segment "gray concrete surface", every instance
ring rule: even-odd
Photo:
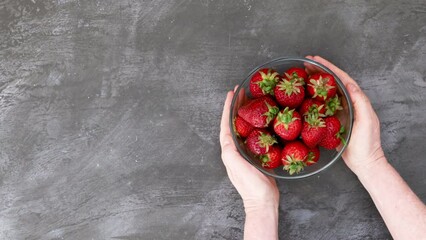
[[[229,181],[221,161],[218,140],[220,114],[226,92],[242,80],[252,67],[275,57],[293,55],[319,54],[334,62],[356,78],[369,96],[381,119],[383,144],[389,159],[422,200],[426,201],[424,144],[426,140],[426,4],[424,0],[402,1],[278,1],[160,1],[2,0],[0,7],[0,239],[242,239],[244,214],[240,197]],[[342,161],[317,177],[295,182],[281,181],[280,239],[391,239],[390,235],[367,193]]]

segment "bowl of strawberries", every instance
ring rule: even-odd
[[[330,70],[321,64],[310,59],[293,57],[282,57],[263,64],[252,70],[235,92],[231,105],[230,118],[232,136],[238,150],[245,159],[265,174],[279,179],[298,179],[312,176],[326,169],[339,159],[349,142],[353,123],[353,110],[349,95],[340,79]]]

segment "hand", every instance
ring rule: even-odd
[[[230,91],[227,95],[224,106],[221,123],[220,140],[222,151],[222,159],[227,171],[228,177],[241,196],[242,197],[246,213],[249,212],[272,207],[272,208],[277,209],[279,204],[279,194],[275,179],[272,178],[265,175],[259,171],[242,157],[236,148],[231,135],[229,123],[230,107],[234,92]]]
[[[377,164],[381,164],[386,161],[381,145],[380,134],[380,122],[367,96],[362,91],[356,82],[346,73],[328,61],[318,56],[308,56],[306,57],[320,63],[327,67],[337,75],[346,87],[349,92],[354,108],[354,123],[350,142],[342,156],[346,164],[354,173],[358,175],[363,172],[367,172],[372,167]]]

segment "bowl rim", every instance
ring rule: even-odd
[[[305,174],[300,175],[288,176],[281,176],[274,174],[270,173],[267,169],[262,168],[255,164],[239,145],[236,135],[233,128],[233,108],[231,107],[230,111],[229,124],[232,137],[235,145],[239,152],[243,157],[247,161],[257,169],[266,175],[279,179],[293,180],[307,178],[315,175],[327,169],[339,159],[349,143],[352,131],[354,118],[353,107],[352,101],[348,92],[342,81],[338,77],[335,73],[325,66],[320,63],[310,59],[302,57],[279,57],[266,62],[252,69],[247,76],[243,81],[238,87],[234,94],[231,104],[231,106],[234,106],[238,95],[244,84],[245,83],[250,80],[251,77],[255,72],[268,65],[283,61],[297,61],[306,62],[316,66],[320,68],[330,74],[334,77],[345,98],[349,100],[347,101],[349,112],[349,129],[345,129],[348,133],[346,139],[346,143],[333,159],[328,163],[321,168],[313,172]]]

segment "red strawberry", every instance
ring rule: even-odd
[[[263,155],[260,155],[259,158],[262,164],[262,168],[263,167],[267,169],[272,169],[277,167],[281,165],[282,164],[281,157],[281,149],[277,146],[274,145],[269,148],[269,152]]]
[[[320,156],[320,152],[318,147],[313,148],[309,149],[309,153],[306,161],[306,165],[309,166],[314,164],[319,161]]]
[[[246,145],[249,150],[253,153],[257,155],[266,154],[269,150],[272,145],[278,142],[276,140],[271,134],[271,133],[266,130],[262,129],[254,129],[249,135],[246,140]]]
[[[305,162],[308,156],[309,151],[307,147],[302,142],[298,141],[294,141],[286,144],[282,151],[281,158],[282,162],[284,166],[284,170],[288,171],[290,175],[296,174],[303,170],[305,166]]]
[[[310,148],[314,148],[322,139],[325,136],[326,132],[325,123],[323,119],[321,118],[316,114],[307,114],[309,115],[305,116],[305,121],[304,121],[302,130],[301,135],[303,142]]]
[[[247,122],[242,118],[240,116],[236,116],[234,120],[234,132],[236,132],[238,136],[242,137],[243,138],[247,137],[254,128],[254,127]]]
[[[259,128],[263,128],[268,127],[269,123],[273,120],[279,111],[276,102],[272,98],[268,97],[263,97],[261,98],[253,99],[243,106],[238,110],[238,115],[253,126]]]
[[[325,101],[325,106],[326,112],[324,113],[328,116],[333,116],[338,110],[342,110],[343,109],[341,105],[340,101],[337,94],[334,97],[330,98]]]
[[[261,69],[253,75],[250,81],[250,91],[253,97],[256,98],[261,97],[267,95],[273,95],[273,92],[274,88],[279,81],[279,75],[275,70],[269,69]]]
[[[307,88],[309,95],[318,100],[323,101],[332,97],[336,94],[337,86],[336,82],[334,78],[331,74],[325,73],[317,73],[311,76],[310,75],[309,82]]]
[[[345,145],[346,143],[342,135],[345,130],[343,126],[341,126],[341,124],[338,118],[334,116],[333,116],[325,118],[326,130],[326,132],[325,137],[321,140],[319,144],[320,146],[330,150],[333,149],[337,148],[340,144],[342,141]]]
[[[276,85],[274,89],[274,91],[275,97],[277,101],[281,106],[286,107],[295,108],[301,104],[305,96],[305,90],[302,83],[298,81],[294,80],[290,80],[284,79]]]
[[[303,84],[305,84],[306,80],[307,80],[308,76],[304,69],[295,67],[289,69],[284,73],[284,77],[289,80],[293,80],[298,81]]]
[[[296,139],[299,135],[301,131],[302,127],[302,123],[300,114],[293,109],[291,111],[287,106],[285,109],[278,113],[277,117],[274,120],[273,126],[275,133],[285,140],[292,140]]]
[[[320,116],[322,117],[325,116],[325,110],[324,103],[314,99],[305,99],[302,103],[300,107],[299,111],[301,115],[305,116],[310,113],[316,113]]]

